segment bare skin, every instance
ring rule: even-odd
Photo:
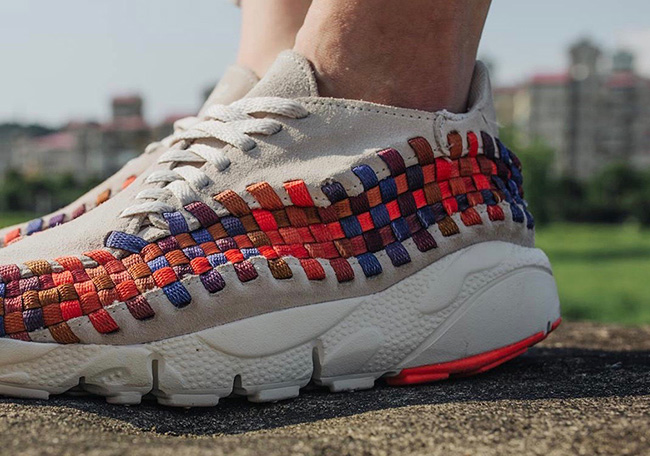
[[[468,94],[480,39],[491,0],[313,0],[304,23],[296,39],[295,50],[306,56],[314,65],[321,95],[370,101],[390,105],[429,111],[446,110],[458,113],[466,111]]]
[[[303,24],[305,17],[310,6],[312,0],[241,0],[242,18],[240,44],[237,63],[252,70],[261,78],[281,51],[292,48],[295,42],[296,34]]]

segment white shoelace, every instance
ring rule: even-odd
[[[152,153],[162,146],[169,147],[174,143],[178,135],[190,129],[191,127],[205,119],[203,117],[193,116],[187,116],[189,117],[182,118],[174,122],[173,127],[173,133],[161,140],[152,142],[146,146],[144,153],[147,154]]]
[[[258,145],[252,135],[273,135],[281,130],[282,125],[278,120],[262,116],[275,115],[290,118],[301,118],[307,116],[308,112],[300,103],[289,99],[270,97],[261,97],[240,100],[229,105],[215,105],[209,108],[201,119],[189,118],[181,120],[174,135],[167,139],[171,146],[180,141],[190,141],[202,139],[214,139],[247,153]],[[226,156],[222,147],[195,143],[184,149],[172,149],[164,153],[157,161],[162,164],[167,163],[175,164],[171,169],[152,172],[144,181],[149,184],[162,184],[162,186],[142,190],[136,197],[140,202],[127,208],[122,212],[121,217],[158,215],[167,212],[176,211],[175,207],[163,201],[172,195],[182,206],[198,200],[197,193],[210,184],[211,180],[201,168],[204,163],[211,163],[221,171],[230,166],[230,161]],[[158,217],[149,217],[153,225],[159,225],[163,221]]]

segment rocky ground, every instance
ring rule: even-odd
[[[381,383],[374,390],[343,394],[331,394],[317,388],[306,390],[300,398],[275,404],[255,405],[241,399],[229,399],[212,409],[179,410],[161,407],[150,401],[138,407],[110,406],[99,398],[62,396],[46,402],[0,399],[0,455],[174,455],[348,455],[419,454],[423,455],[618,454],[650,454],[650,327],[639,328],[581,323],[564,323],[549,339],[523,356],[480,376],[413,387],[389,387]]]

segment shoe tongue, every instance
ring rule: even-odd
[[[232,65],[228,67],[199,112],[199,117],[211,106],[215,104],[229,104],[244,97],[259,82],[259,78],[249,69],[238,65]]]
[[[311,63],[303,56],[294,51],[283,51],[277,58],[264,77],[246,96],[247,98],[254,97],[278,97],[285,98],[318,97],[318,92],[317,83]]]

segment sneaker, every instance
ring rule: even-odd
[[[483,372],[525,351],[557,326],[560,316],[556,286],[547,257],[534,246],[534,223],[523,199],[520,161],[496,138],[497,126],[486,68],[477,62],[467,114],[433,113],[350,100],[320,98],[310,62],[294,52],[284,52],[261,82],[243,100],[206,109],[204,120],[178,136],[148,174],[88,215],[1,250],[0,394],[40,399],[78,387],[117,403],[137,403],[149,392],[162,404],[177,406],[209,406],[234,393],[258,402],[295,397],[310,381],[336,391],[370,388],[382,376],[391,385],[420,383]]]
[[[159,158],[173,141],[173,135],[158,142],[154,142],[147,147],[144,153],[125,164],[119,171],[63,209],[49,215],[20,224],[0,229],[0,247],[4,247],[24,238],[70,221],[99,206],[131,184],[134,180]],[[228,68],[199,113],[198,117],[191,117],[179,120],[175,124],[175,132],[180,132],[188,128],[199,119],[204,111],[210,106],[217,103],[226,104],[241,98],[254,87],[257,82],[257,78],[252,71],[236,65]]]

